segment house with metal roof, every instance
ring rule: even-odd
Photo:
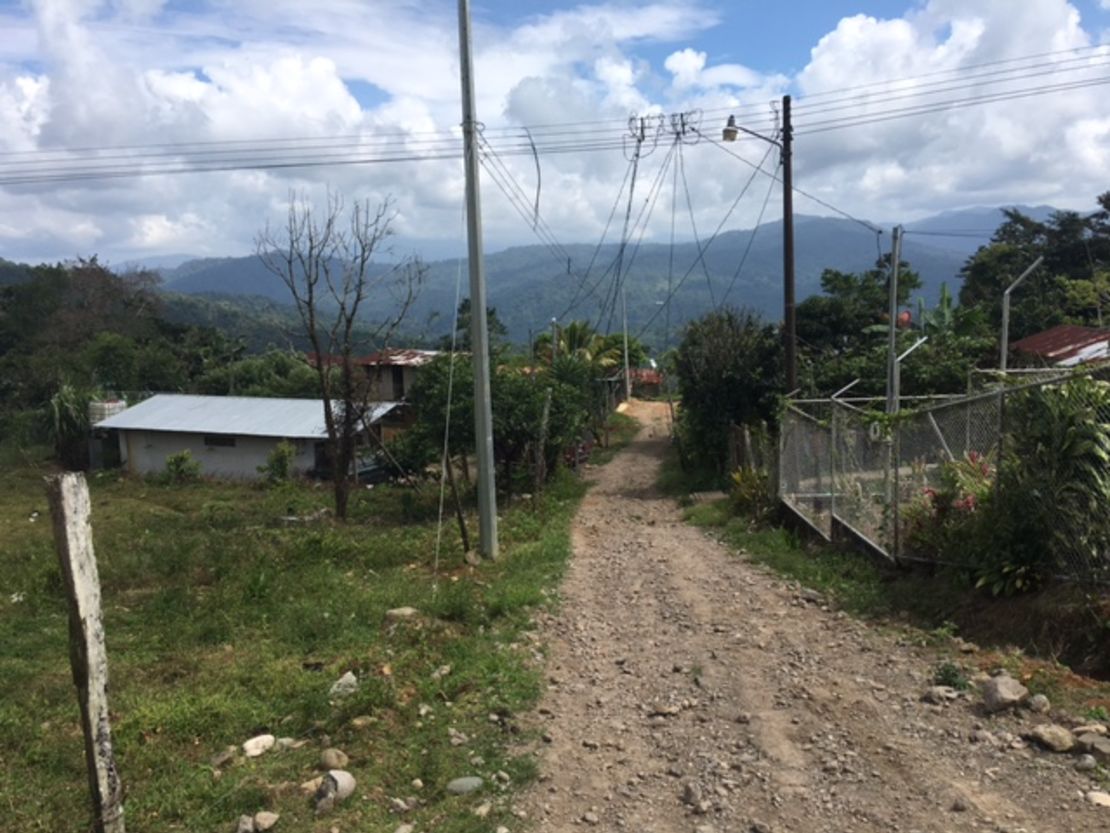
[[[1012,344],[1012,351],[1037,359],[1049,366],[1069,367],[1110,358],[1110,329],[1095,328],[1068,324],[1063,324],[1024,338]]]
[[[414,382],[419,369],[433,361],[440,353],[439,351],[401,348],[391,348],[375,352],[357,360],[365,370],[370,386],[370,396],[375,399],[387,399],[391,401],[400,401],[406,397]]]
[[[295,447],[293,470],[301,474],[326,465],[325,448],[327,437],[323,403],[317,399],[159,394],[95,423],[94,428],[117,435],[122,465],[129,471],[141,475],[163,472],[167,456],[186,450],[201,464],[202,474],[233,479],[254,479],[277,444],[285,439]],[[363,422],[367,431],[380,434],[382,422],[388,419],[398,405],[393,402],[371,403]]]

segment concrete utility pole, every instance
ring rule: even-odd
[[[1000,348],[1000,368],[1004,373],[1007,369],[1008,363],[1009,332],[1011,293],[1043,262],[1044,257],[1040,256],[1004,291],[1003,297]]]
[[[635,144],[632,162],[633,166],[630,180],[629,197],[621,243],[618,251],[616,272],[618,285],[621,297],[623,340],[623,358],[625,397],[626,401],[631,399],[631,387],[628,326],[624,278],[622,274],[624,252],[627,242],[632,211],[635,184],[643,143],[646,137],[646,119],[641,118],[632,120],[631,131]]]
[[[460,76],[461,80],[466,189],[471,319],[471,336],[473,355],[475,431],[478,477],[479,549],[484,557],[495,560],[498,556],[497,513],[494,468],[490,382],[490,363],[479,185],[479,162],[476,144],[476,122],[470,28],[470,0],[459,0]]]
[[[888,313],[889,319],[888,342],[887,391],[887,413],[895,413],[898,409],[899,403],[896,377],[898,360],[897,351],[898,286],[903,230],[901,225],[893,228],[892,241],[892,259],[889,286],[889,304]]]

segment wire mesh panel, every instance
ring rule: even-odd
[[[845,403],[833,402],[835,490],[834,513],[837,520],[880,552],[890,557],[893,553],[892,514],[893,491],[892,464],[894,448],[889,424],[879,411],[861,409]]]
[[[974,512],[979,500],[1002,501],[1007,509],[999,522],[1015,525],[1008,538],[1015,551],[1031,540],[1038,568],[1083,583],[1110,583],[1110,364],[1073,370],[1054,368],[977,378],[968,388],[978,391],[959,399],[903,401],[900,414],[887,416],[880,400],[820,400],[790,403],[784,420],[780,459],[780,498],[828,538],[836,525],[846,528],[887,558],[940,561],[935,538],[916,534],[950,512]],[[1023,538],[1022,524],[1033,519],[1028,536]],[[999,551],[1003,563],[1014,553]]]
[[[832,499],[831,438],[827,406],[802,410],[800,406],[789,405],[783,419],[779,463],[779,498],[827,538],[832,538]]]
[[[894,546],[894,556],[933,560],[938,554],[927,549],[914,548],[914,524],[931,509],[937,495],[945,491],[946,483],[953,475],[953,466],[959,467],[964,476],[980,476],[983,483],[988,483],[997,466],[1003,397],[999,394],[946,403],[901,415],[896,423],[894,440],[898,462],[894,475],[897,499],[892,511],[897,525]]]

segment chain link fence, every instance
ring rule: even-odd
[[[977,467],[998,483],[998,465],[1004,465],[1027,400],[1038,391],[1059,391],[1069,379],[1088,378],[1097,384],[1082,389],[1088,401],[1072,402],[1083,420],[1110,426],[1110,363],[1095,368],[977,373],[970,379],[968,396],[930,400],[903,400],[899,414],[887,415],[884,401],[876,399],[791,401],[785,410],[780,441],[779,498],[825,538],[844,537],[858,539],[886,558],[937,561],[938,555],[907,548],[906,535],[915,508],[945,487],[952,464]],[[1056,542],[1052,568],[1062,576],[1082,581],[1110,581],[1110,521],[1110,506],[1094,506],[1090,520],[1091,533]]]
[[[831,418],[833,405],[829,402],[791,403],[788,407],[781,425],[778,474],[779,497],[826,539],[832,539],[832,498],[833,492],[831,460],[832,452]]]

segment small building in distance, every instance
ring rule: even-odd
[[[1110,358],[1110,330],[1067,324],[1063,324],[1014,342],[1010,347],[1014,352],[1036,360],[1047,366],[1069,367]]]
[[[631,368],[631,379],[633,396],[640,398],[656,398],[662,395],[663,389],[663,373],[655,368]]]
[[[278,443],[285,439],[295,447],[293,470],[300,474],[327,467],[326,442],[327,436],[323,403],[317,399],[159,394],[95,423],[94,428],[115,433],[118,439],[121,465],[135,475],[163,473],[168,456],[186,450],[201,464],[202,474],[231,479],[254,479],[260,477],[258,471]],[[394,401],[370,404],[364,423],[367,430],[381,436],[382,424],[398,406]]]
[[[420,368],[428,364],[440,355],[439,351],[431,350],[400,348],[389,348],[357,359],[357,364],[365,369],[370,386],[370,400],[399,402],[405,399],[413,384]]]

